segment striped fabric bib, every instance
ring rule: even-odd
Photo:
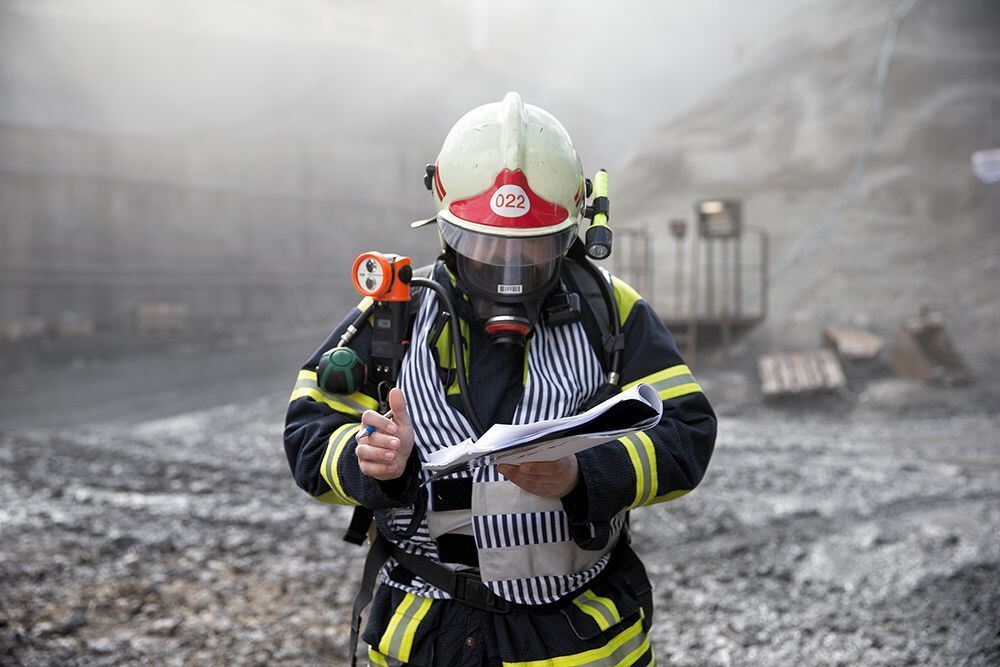
[[[569,523],[560,501],[529,494],[501,476],[494,465],[455,474],[451,478],[473,477],[471,512],[429,512],[413,537],[398,543],[405,551],[439,560],[434,539],[443,531],[474,535],[483,582],[496,594],[513,603],[535,605],[555,602],[587,584],[605,568],[624,521],[624,511],[612,523],[613,535],[605,550],[581,550],[570,536]],[[522,424],[574,414],[603,382],[603,371],[580,322],[551,328],[542,323],[537,324],[527,350],[527,377],[521,401],[515,409],[513,424]],[[409,350],[403,364],[397,384],[405,394],[414,430],[415,446],[422,461],[432,452],[475,436],[466,416],[446,403],[444,388],[428,343],[428,334],[439,311],[437,295],[430,290],[423,290]],[[417,578],[407,585],[382,577],[384,582],[420,596],[443,599],[449,595]],[[397,530],[408,525],[413,510],[399,509],[392,511],[389,519]],[[382,575],[396,565],[391,559]]]

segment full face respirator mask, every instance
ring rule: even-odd
[[[524,346],[539,318],[546,298],[558,282],[561,262],[575,236],[575,227],[542,236],[505,237],[471,231],[439,219],[439,230],[461,285],[469,296],[477,316],[494,345]]]

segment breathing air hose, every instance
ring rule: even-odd
[[[419,277],[415,277],[410,280],[412,285],[431,289],[441,298],[447,309],[451,322],[451,329],[456,370],[459,387],[459,393],[466,417],[476,433],[477,438],[483,435],[485,430],[473,409],[469,393],[464,360],[464,347],[458,320],[458,314],[451,296],[445,288],[434,280]]]

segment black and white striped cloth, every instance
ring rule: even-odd
[[[528,347],[527,378],[522,398],[514,413],[513,423],[520,424],[575,414],[583,403],[603,383],[603,371],[580,323],[550,328],[539,322]],[[474,431],[464,415],[449,405],[426,337],[438,312],[437,295],[424,289],[409,351],[403,363],[398,382],[407,399],[408,410],[414,426],[415,446],[422,461],[429,453],[474,436]],[[567,516],[561,509],[556,511],[486,515],[474,517],[472,528],[479,550],[571,541]],[[498,595],[513,603],[535,605],[555,602],[587,584],[605,568],[610,555],[606,554],[584,570],[565,575],[532,577],[484,582]],[[425,519],[412,538],[398,543],[406,551],[437,560],[438,554]],[[391,559],[383,571],[383,582],[414,594],[444,600],[447,594],[416,577],[408,586],[391,580],[385,575],[396,564]],[[474,483],[500,482],[504,479],[493,465],[474,471]],[[391,519],[395,528],[401,529],[408,524],[413,510],[402,509],[393,511]],[[611,523],[615,534],[619,533],[624,521],[624,512]],[[461,472],[452,477],[468,477],[471,473]]]

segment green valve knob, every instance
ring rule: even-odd
[[[317,382],[320,388],[328,393],[343,394],[350,394],[359,390],[364,382],[366,373],[366,367],[364,362],[355,351],[348,347],[337,347],[323,353],[317,366]]]

